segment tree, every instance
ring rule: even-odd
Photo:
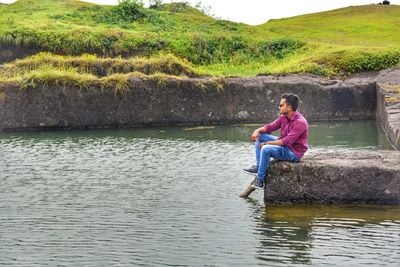
[[[203,13],[211,17],[214,17],[214,14],[212,12],[212,7],[210,5],[206,6],[205,7],[201,1],[198,1],[196,5],[195,4],[195,8],[199,10]]]
[[[162,0],[149,0],[149,8],[153,9],[157,9],[161,6],[162,2]]]
[[[112,9],[112,13],[113,13],[117,20],[125,22],[131,22],[145,18],[147,14],[146,13],[143,2],[140,0],[120,0],[118,5],[113,7]]]

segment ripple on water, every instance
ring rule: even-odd
[[[170,138],[158,135],[131,136],[131,132],[116,132],[110,131],[96,135],[91,132],[67,136],[55,133],[30,137],[14,135],[0,138],[1,173],[2,183],[0,190],[0,265],[21,265],[38,266],[55,264],[89,266],[123,265],[226,266],[249,266],[268,265],[285,266],[292,264],[330,265],[393,264],[400,261],[399,251],[400,217],[399,208],[366,206],[345,208],[312,206],[280,207],[263,207],[261,192],[255,192],[252,199],[241,199],[236,196],[252,178],[241,173],[241,168],[253,162],[253,148],[250,143],[239,140],[224,141],[218,138]]]

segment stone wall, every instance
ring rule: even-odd
[[[391,69],[382,71],[377,80],[377,119],[385,132],[388,139],[391,144],[398,150],[400,150],[400,69]]]
[[[264,199],[266,203],[285,203],[289,202],[302,203],[326,203],[324,204],[362,203],[400,204],[400,152],[396,151],[358,151],[315,152],[305,156],[299,164],[284,162],[275,162],[271,164],[270,174],[266,181]]]
[[[375,119],[376,107],[376,89],[374,77],[354,78],[346,80],[333,80],[307,75],[287,75],[285,76],[269,76],[249,78],[229,78],[225,80],[199,79],[171,79],[160,81],[136,77],[131,78],[129,84],[129,92],[123,94],[95,86],[85,89],[62,87],[45,87],[23,90],[19,90],[16,84],[0,84],[0,131],[56,129],[123,127],[158,125],[246,123],[261,123],[273,120],[278,116],[278,106],[281,94],[292,91],[301,97],[300,110],[310,121],[327,120]]]
[[[12,61],[16,59],[18,59],[33,55],[37,53],[42,51],[42,50],[35,48],[29,47],[25,47],[12,45],[8,45],[0,44],[0,64],[1,64]]]

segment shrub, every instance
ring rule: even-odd
[[[338,66],[347,71],[351,73],[373,70],[378,70],[385,69],[400,63],[400,52],[397,50],[385,50],[383,51],[367,51],[360,53],[351,53],[347,55],[338,61]]]
[[[274,57],[281,59],[297,50],[305,45],[305,43],[297,40],[291,39],[280,39],[278,40],[266,41],[262,43],[261,44],[261,48],[263,53],[267,55],[271,55]]]
[[[148,17],[148,12],[144,6],[142,0],[120,0],[118,5],[112,7],[110,11],[101,12],[97,18],[98,22],[109,23],[130,23],[142,20]]]
[[[320,65],[325,65],[331,72],[339,74],[347,74],[360,72],[367,71],[376,71],[391,67],[400,64],[400,51],[395,49],[376,50],[372,49],[353,49],[349,50],[342,50],[329,54],[316,62]]]
[[[170,12],[174,12],[177,13],[182,12],[189,8],[190,6],[189,2],[175,2],[177,3],[172,3],[168,5],[168,9]]]
[[[153,9],[157,9],[160,8],[161,4],[162,4],[162,0],[149,0],[149,8]]]
[[[171,52],[175,53],[181,57],[184,57],[193,63],[203,65],[215,63],[232,62],[232,59],[236,58],[237,63],[242,63],[255,56],[254,53],[255,52],[254,45],[248,40],[241,36],[228,36],[222,35],[212,36],[197,34],[193,35],[181,40],[177,40],[171,44],[173,47]]]

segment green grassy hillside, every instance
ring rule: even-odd
[[[299,16],[285,19],[272,20],[262,25],[257,26],[258,29],[272,37],[276,37],[289,36],[293,38],[299,38],[308,42],[316,42],[343,45],[372,46],[400,46],[400,6],[394,5],[367,5],[365,6],[355,6],[324,12]]]
[[[118,6],[103,6],[72,0],[20,0],[12,4],[0,6],[0,45],[10,45],[39,48],[45,51],[73,57],[54,57],[65,63],[56,66],[44,58],[52,57],[50,54],[24,59],[24,65],[32,66],[16,72],[16,66],[21,66],[21,62],[13,62],[0,69],[0,80],[21,79],[37,68],[44,70],[49,67],[84,75],[97,75],[91,70],[85,70],[81,65],[111,62],[113,57],[141,57],[137,59],[127,59],[127,62],[140,61],[158,62],[154,70],[169,75],[173,74],[186,75],[178,70],[184,66],[190,70],[190,76],[209,75],[240,76],[252,76],[262,73],[298,73],[309,72],[326,76],[343,75],[370,70],[379,70],[400,64],[400,6],[392,5],[388,6],[376,5],[358,6],[270,21],[262,25],[254,26],[222,20],[217,20],[183,3],[164,4],[150,8],[146,8],[135,0],[126,0]],[[125,75],[130,71],[141,71],[140,68],[133,67],[121,72]],[[159,62],[169,67],[165,73]],[[175,64],[166,63],[165,58],[172,59]],[[178,67],[177,72],[170,69],[171,65]],[[82,56],[82,54],[96,54],[97,56]],[[151,73],[141,72],[147,75],[154,75],[155,71]],[[81,62],[75,65],[67,62]]]

